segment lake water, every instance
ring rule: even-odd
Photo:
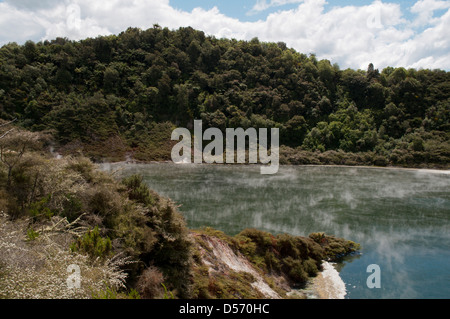
[[[210,226],[233,235],[246,228],[256,228],[276,234],[284,232],[295,235],[306,236],[313,232],[324,232],[358,242],[362,245],[361,255],[346,259],[337,266],[346,287],[346,298],[376,299],[381,298],[446,298],[450,298],[450,178],[449,171],[418,170],[311,166],[281,166],[277,175],[260,175],[259,166],[237,165],[206,165],[161,163],[149,164],[103,164],[104,169],[114,171],[119,175],[140,174],[151,188],[181,205],[179,209],[184,215],[190,228]],[[379,265],[381,288],[370,289],[366,282],[371,273],[367,273],[367,267],[372,264]]]

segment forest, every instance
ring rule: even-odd
[[[341,69],[327,60],[320,60],[313,54],[300,53],[282,43],[265,43],[255,38],[251,40],[219,39],[188,27],[174,30],[155,25],[147,30],[131,28],[119,34],[75,41],[63,38],[35,43],[28,40],[23,46],[12,42],[0,48],[0,118],[7,121],[15,120],[24,129],[35,132],[44,132],[53,136],[52,146],[64,155],[80,153],[95,161],[119,161],[130,158],[140,161],[170,160],[171,147],[170,134],[175,127],[192,128],[194,119],[201,119],[205,128],[280,128],[281,164],[334,164],[447,168],[450,162],[449,123],[450,99],[450,74],[443,70],[411,69],[387,67],[380,71],[371,63],[366,70]]]

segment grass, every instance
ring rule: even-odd
[[[64,243],[64,237],[72,235],[65,233],[62,227],[39,235],[30,242],[27,235],[27,221],[19,221],[11,222],[4,213],[0,217],[0,258],[2,262],[0,270],[0,298],[5,299],[84,299],[92,297],[92,291],[103,291],[110,287],[117,289],[123,288],[127,276],[120,268],[130,261],[126,259],[118,257],[103,260],[97,259],[93,260],[85,255],[71,252]],[[81,285],[79,289],[70,288],[67,282],[69,278],[68,267],[72,265],[78,265],[80,269]]]

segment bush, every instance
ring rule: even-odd
[[[154,266],[150,266],[144,270],[140,276],[138,281],[136,285],[137,290],[142,298],[147,299],[159,299],[163,297],[164,293],[162,285],[164,281],[164,277],[162,273]]]
[[[116,227],[115,220],[119,215],[123,213],[124,207],[124,199],[117,191],[114,184],[110,185],[105,183],[101,183],[100,185],[91,186],[86,192],[84,196],[87,201],[87,210],[90,214],[97,215],[102,219],[102,223],[105,228],[112,230]]]
[[[101,237],[98,226],[97,226],[92,230],[88,231],[83,237],[79,238],[76,242],[71,245],[71,250],[75,252],[80,252],[85,253],[94,258],[98,257],[102,258],[110,256],[112,252],[112,248],[111,241],[108,237],[105,238]]]
[[[137,291],[133,289],[131,289],[128,293],[126,292],[119,292],[117,289],[109,287],[105,287],[107,288],[101,290],[95,291],[92,292],[92,299],[110,299],[108,300],[115,299],[141,299],[141,297]]]
[[[82,214],[83,206],[81,199],[79,198],[74,194],[67,194],[64,196],[66,200],[63,203],[63,207],[61,214],[61,216],[66,217],[70,222],[75,220]]]
[[[317,261],[311,258],[306,259],[308,260],[304,260],[302,264],[303,268],[308,275],[312,277],[316,275],[318,271],[317,262]]]
[[[283,266],[282,268],[284,272],[288,277],[292,281],[297,284],[305,284],[308,279],[308,275],[306,271],[304,269],[301,260],[295,259],[290,256],[288,256],[282,260]]]
[[[177,210],[173,203],[169,200],[161,197],[148,188],[143,182],[141,176],[134,175],[123,180],[122,183],[126,188],[129,200],[139,204],[130,209],[136,213],[120,213],[115,221],[115,229],[120,230],[122,238],[131,239],[129,232],[140,239],[134,243],[129,241],[129,245],[136,247],[139,259],[145,264],[152,264],[158,268],[167,279],[167,288],[176,291],[182,299],[189,297],[191,293],[191,288],[189,284],[191,276],[192,254],[192,244],[184,218]],[[141,248],[140,244],[147,246]]]
[[[129,177],[122,180],[122,183],[127,187],[129,199],[134,200],[146,206],[154,205],[155,201],[149,189],[143,182],[142,176],[138,175],[133,175]]]
[[[29,213],[34,220],[38,220],[43,218],[46,219],[50,219],[56,212],[51,210],[48,206],[48,204],[51,198],[51,195],[49,194],[39,201],[34,203],[30,205],[29,209]]]
[[[293,284],[302,284],[307,280],[309,276],[315,276],[324,255],[323,250],[318,244],[311,239],[287,234],[280,234],[274,237],[272,234],[254,229],[246,229],[235,237],[240,251],[257,267],[267,272],[286,276]]]
[[[79,158],[75,158],[68,164],[67,169],[72,170],[75,172],[79,173],[88,183],[93,181],[95,178],[95,167],[93,163],[88,159],[83,157],[77,157]]]
[[[316,243],[320,245],[323,250],[323,258],[328,260],[335,261],[345,256],[356,252],[360,249],[360,245],[352,241],[346,240],[342,238],[337,238],[333,236],[328,236],[323,233],[313,233],[308,236]]]

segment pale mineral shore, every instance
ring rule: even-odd
[[[322,263],[323,270],[317,274],[317,276],[312,278],[304,289],[292,289],[287,295],[291,297],[302,296],[308,299],[345,299],[346,293],[347,295],[345,284],[341,278],[338,271],[333,267],[334,263],[324,262]]]
[[[318,274],[313,280],[312,286],[317,295],[317,298],[322,299],[344,299],[346,295],[346,289],[345,284],[341,278],[338,272],[331,263],[325,262],[323,264],[323,271],[318,273]]]

